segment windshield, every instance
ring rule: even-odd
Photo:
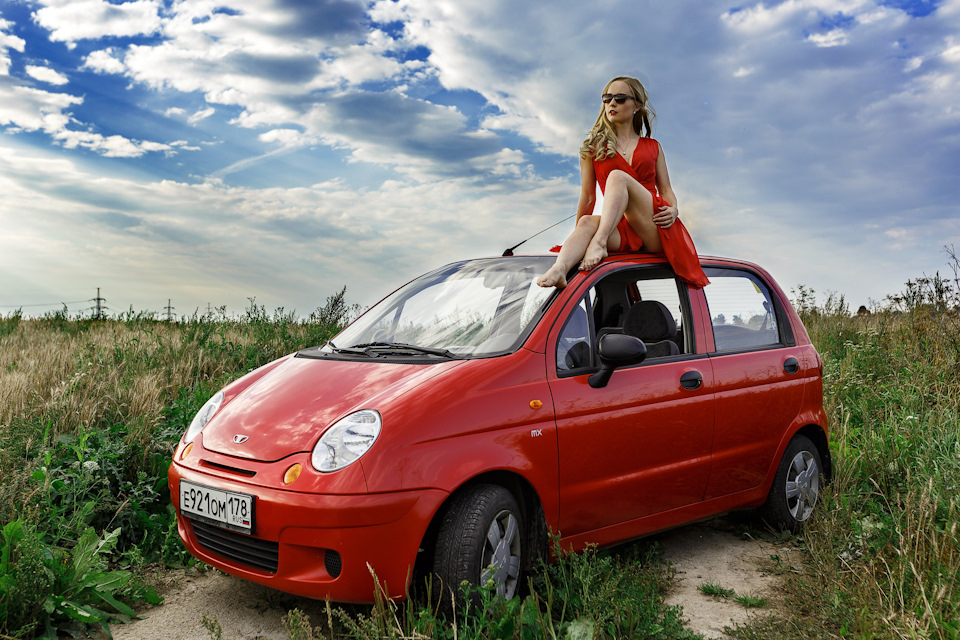
[[[515,349],[526,336],[556,289],[536,286],[536,278],[552,266],[554,257],[516,257],[475,260],[451,264],[418,278],[381,301],[320,350],[326,352],[359,348],[385,349],[393,345],[406,345],[405,353],[412,346],[440,351],[452,357],[489,355]]]

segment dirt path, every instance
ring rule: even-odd
[[[787,551],[767,542],[748,539],[736,534],[734,525],[724,518],[710,522],[688,526],[657,536],[666,558],[677,570],[673,588],[667,599],[667,605],[683,605],[685,622],[689,628],[709,638],[723,638],[723,626],[746,622],[751,615],[765,614],[775,611],[780,605],[777,576],[759,570],[760,564],[769,563],[770,555],[778,555],[788,564]],[[325,616],[324,602],[291,596],[214,571],[177,577],[165,590],[165,604],[140,612],[144,619],[112,627],[114,640],[208,640],[214,636],[203,624],[204,616],[221,624],[223,638],[229,640],[287,640],[279,619],[290,609],[299,608],[316,620]],[[700,585],[707,582],[735,590],[737,594],[767,598],[768,603],[764,608],[748,609],[733,600],[709,597],[699,591]]]
[[[666,560],[676,569],[673,588],[666,598],[666,604],[683,606],[683,618],[687,628],[702,634],[707,638],[724,638],[723,627],[747,622],[751,616],[775,613],[783,606],[779,575],[760,569],[772,567],[771,556],[779,557],[784,566],[790,566],[791,560],[798,552],[763,540],[753,539],[737,534],[734,525],[726,519],[718,519],[709,522],[691,525],[662,534],[660,539]],[[766,599],[766,603],[763,607],[748,608],[731,597],[712,597],[700,592],[700,586],[706,583],[734,590],[737,596],[749,596]]]

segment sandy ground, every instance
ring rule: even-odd
[[[709,522],[691,525],[660,535],[665,558],[676,570],[673,587],[666,599],[667,605],[682,605],[685,626],[711,639],[726,637],[722,629],[749,622],[750,616],[775,614],[783,605],[780,587],[781,577],[769,570],[775,565],[770,556],[778,556],[783,566],[799,563],[799,552],[762,540],[754,539],[737,534],[733,525],[727,519],[717,519]],[[760,608],[748,608],[731,598],[710,597],[700,592],[699,587],[707,582],[728,589],[733,589],[738,596],[764,597],[768,603]]]
[[[737,534],[734,526],[728,519],[717,519],[710,522],[686,526],[657,536],[666,558],[676,570],[673,588],[667,598],[667,605],[682,605],[686,626],[708,638],[724,638],[723,627],[745,622],[753,615],[768,615],[780,606],[779,577],[759,569],[761,565],[770,565],[770,555],[778,555],[787,565],[790,551],[767,542],[749,539]],[[288,640],[279,619],[290,609],[299,608],[316,620],[325,618],[324,602],[291,596],[214,571],[183,576],[181,572],[164,588],[165,604],[138,612],[143,618],[124,625],[114,625],[111,629],[115,640],[208,640],[214,636],[203,624],[204,616],[221,624],[223,640]],[[748,609],[731,599],[725,600],[707,596],[698,591],[699,586],[708,582],[733,590],[739,595],[761,596],[768,600],[767,606],[757,609]]]

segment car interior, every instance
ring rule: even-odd
[[[687,305],[681,303],[681,294],[686,300],[686,289],[679,286],[672,274],[644,270],[615,273],[597,283],[571,314],[562,332],[558,346],[558,370],[567,371],[592,367],[596,364],[595,346],[603,335],[614,333],[632,335],[643,341],[647,347],[647,359],[675,356],[693,352],[692,339],[685,330],[689,323],[683,321]]]

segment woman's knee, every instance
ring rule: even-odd
[[[618,169],[615,169],[608,174],[606,181],[607,188],[626,188],[629,183],[633,178],[623,171]]]
[[[583,215],[577,222],[577,228],[582,229],[587,229],[591,231],[596,231],[600,221],[600,216],[590,215]]]

